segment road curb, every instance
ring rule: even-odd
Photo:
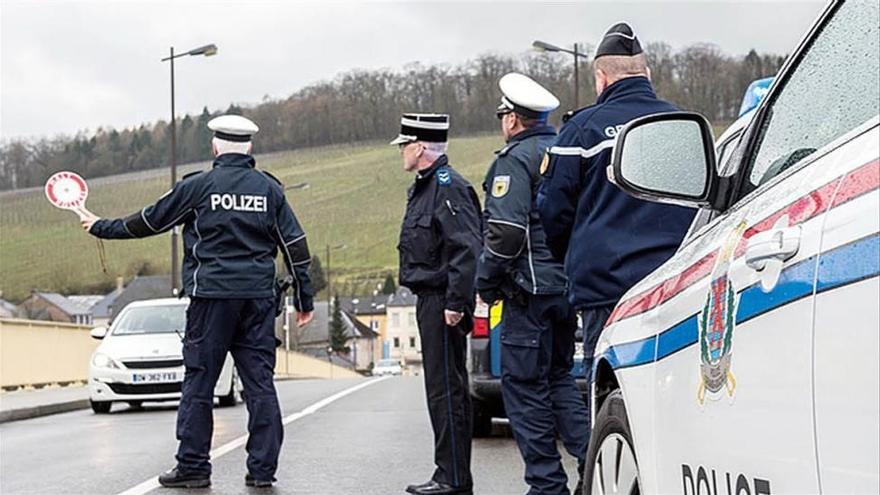
[[[4,411],[0,411],[0,424],[8,422],[56,414],[89,408],[90,406],[88,398],[77,400],[15,409]]]

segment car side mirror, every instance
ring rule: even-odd
[[[714,141],[709,122],[700,114],[688,112],[671,112],[645,116],[629,122],[619,134],[614,147],[612,162],[608,169],[609,179],[632,196],[650,201],[693,207],[718,209],[718,199],[721,180],[716,172]]]
[[[107,335],[108,328],[104,326],[99,326],[93,328],[90,332],[90,336],[95,339],[101,340]]]

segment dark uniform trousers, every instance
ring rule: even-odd
[[[432,480],[458,487],[471,487],[472,483],[470,470],[472,425],[472,410],[466,365],[466,336],[472,324],[472,315],[467,312],[455,327],[446,326],[444,311],[446,304],[445,296],[440,293],[419,293],[417,301],[417,318],[421,342],[425,384],[429,414],[435,438],[435,469]]]
[[[560,437],[566,450],[583,465],[586,456],[589,420],[586,407],[571,372],[577,323],[576,314],[569,304],[565,295],[531,295],[521,301],[506,299],[503,308],[501,336],[502,394],[506,411],[518,445],[526,464],[525,480],[531,488],[529,494],[568,494],[567,479],[556,444],[556,435]]]
[[[271,480],[276,471],[278,457],[283,438],[283,428],[280,409],[273,380],[275,363],[274,298],[248,299],[221,299],[193,298],[187,310],[187,325],[183,350],[185,373],[177,424],[177,438],[180,442],[177,455],[178,469],[185,473],[212,473],[209,457],[213,430],[213,392],[227,354],[231,352],[244,388],[244,396],[249,415],[248,424],[249,437],[246,448],[248,454],[247,467],[250,475],[259,480]]]
[[[594,354],[598,339],[615,305],[611,304],[582,310],[581,315],[583,330],[583,352],[584,356],[583,363],[585,376],[588,386],[592,384],[594,378],[593,374]],[[587,404],[587,444],[589,440],[592,430],[592,413],[590,400]]]

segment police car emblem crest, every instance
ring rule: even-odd
[[[698,316],[698,338],[700,346],[700,362],[701,381],[698,391],[698,401],[702,406],[708,398],[717,399],[723,390],[732,398],[736,387],[736,380],[731,370],[732,342],[739,296],[729,277],[730,268],[739,242],[746,227],[746,223],[742,221],[728,237],[719,253],[715,266],[710,277],[711,282],[705,305]]]
[[[510,176],[508,175],[494,177],[492,187],[492,196],[496,198],[500,198],[504,196],[508,192],[510,183]]]

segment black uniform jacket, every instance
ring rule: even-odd
[[[420,172],[408,192],[407,207],[400,234],[399,253],[399,283],[409,288],[416,294],[440,293],[445,295],[447,309],[455,311],[472,310],[474,305],[474,281],[476,267],[481,245],[481,228],[479,200],[472,186],[457,172],[449,166],[447,157],[443,155],[434,162],[431,167]]]
[[[268,173],[255,169],[255,159],[249,155],[230,153],[217,157],[210,171],[188,174],[155,203],[125,218],[100,220],[91,227],[90,233],[100,238],[115,239],[138,238],[163,233],[178,225],[183,225],[184,254],[182,276],[185,292],[192,297],[228,299],[273,297],[275,293],[275,258],[279,249],[284,256],[286,266],[294,279],[294,303],[298,311],[312,311],[313,292],[308,273],[310,257],[305,235],[285,197],[281,183]]]
[[[521,291],[530,294],[564,294],[566,290],[566,280],[562,263],[553,257],[546,243],[546,237],[535,203],[535,199],[541,180],[540,167],[547,150],[557,138],[553,126],[542,125],[519,133],[512,137],[505,148],[499,151],[486,176],[483,187],[486,194],[484,214],[485,242],[478,267],[477,290],[485,301],[491,303],[505,295]]]

